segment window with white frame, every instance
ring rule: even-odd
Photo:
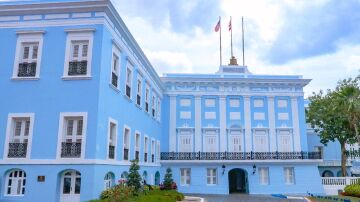
[[[232,152],[241,152],[242,150],[242,136],[240,131],[231,131],[230,133],[229,140],[230,138],[229,143],[229,151]]]
[[[115,159],[116,144],[117,132],[117,124],[114,122],[110,122],[109,127],[109,141],[108,154],[108,158],[111,159]]]
[[[157,146],[156,150],[156,154],[157,158],[156,156],[156,161],[159,162],[160,158],[160,153],[161,155],[160,150],[160,141],[157,141],[156,148]]]
[[[295,180],[294,169],[293,167],[284,167],[284,172],[285,184],[295,184]]]
[[[263,130],[255,130],[254,133],[254,151],[257,152],[268,152],[268,142],[267,131]]]
[[[264,107],[264,100],[262,99],[254,99],[254,107]]]
[[[130,137],[130,129],[126,128],[124,130],[123,148],[123,160],[129,160],[129,153]]]
[[[8,125],[8,132],[7,130],[8,141],[5,147],[5,152],[7,158],[26,158],[30,156],[31,139],[33,127],[32,128],[34,114],[11,114],[10,116],[9,114]]]
[[[292,138],[289,130],[280,130],[278,133],[278,151],[281,152],[291,152],[292,150]]]
[[[154,94],[152,97],[152,116],[155,117],[156,113],[155,108],[156,102],[156,98]]]
[[[135,159],[139,161],[140,161],[139,154],[140,156],[140,138],[141,138],[139,133],[136,133],[135,136]]]
[[[180,131],[179,136],[179,149],[178,147],[179,152],[192,152],[192,136],[190,131]]]
[[[138,77],[137,82],[137,95],[136,104],[139,106],[141,106],[142,90],[142,78],[140,77]]]
[[[145,111],[148,112],[149,112],[149,101],[150,97],[149,99],[150,95],[150,90],[148,85],[146,85],[145,96]]]
[[[191,181],[191,169],[189,168],[182,168],[180,169],[181,175],[180,185],[184,186],[185,185],[190,185]]]
[[[151,142],[151,163],[154,163],[155,161],[155,142],[153,139]]]
[[[240,100],[238,99],[230,99],[229,101],[230,107],[240,107]]]
[[[126,86],[125,84],[126,88],[125,90],[126,92],[126,96],[129,98],[131,98],[131,88],[132,84],[131,86],[132,80],[132,69],[129,67],[127,67],[126,72]]]
[[[148,162],[148,137],[145,137],[144,140],[144,162]]]
[[[204,152],[216,152],[218,151],[217,147],[218,149],[217,142],[217,135],[213,135],[215,134],[212,132],[206,132],[204,136]]]
[[[209,99],[205,99],[205,106],[208,107],[215,107],[215,99],[211,98],[207,98]]]
[[[83,30],[65,30],[68,32],[66,48],[66,53],[64,73],[64,77],[87,77],[91,76],[91,68],[92,54],[93,32],[95,30]]]
[[[217,169],[213,168],[207,168],[207,185],[213,185],[217,184]]]
[[[191,99],[187,98],[184,98],[180,99],[180,106],[183,107],[187,107],[191,105]]]
[[[42,51],[43,36],[44,32],[40,31],[39,32],[33,31],[25,32],[18,33],[18,38],[16,50],[16,54],[13,73],[13,78],[39,78],[40,71],[40,67]]]
[[[156,109],[157,113],[157,120],[160,121],[161,111],[161,101],[159,97],[158,96],[157,103],[157,111]]]
[[[110,188],[114,186],[114,175],[110,172],[106,174],[104,178],[104,190],[110,189]]]
[[[287,106],[287,99],[279,99],[277,102],[278,109],[279,108],[286,108]]]
[[[119,74],[120,70],[119,61],[119,52],[117,51],[113,51],[112,62],[111,79],[111,83],[114,87],[118,88]]]
[[[263,185],[268,185],[269,183],[269,168],[267,167],[260,167],[258,168],[259,176],[260,184]]]
[[[6,177],[5,192],[6,194],[4,195],[13,196],[23,196],[25,193],[26,178],[26,174],[25,171],[17,169],[15,170],[10,171]]]
[[[82,151],[84,147],[83,143],[84,133],[85,124],[84,123],[84,117],[82,116],[65,116],[63,119],[63,128],[61,146],[61,157],[64,158],[79,158],[83,156],[83,152]]]

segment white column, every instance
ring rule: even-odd
[[[196,96],[195,99],[195,135],[195,152],[202,151],[201,146],[202,141],[201,136],[202,138],[201,131],[201,120],[202,122],[201,115],[201,96]]]
[[[244,96],[244,115],[245,121],[244,119],[245,125],[245,151],[248,152],[252,151],[252,142],[251,137],[252,133],[251,128],[251,113],[250,96]]]
[[[297,98],[299,97],[291,97],[291,102],[292,114],[293,128],[294,146],[294,152],[301,151],[301,144],[300,133],[299,120],[298,105]]]
[[[226,96],[220,96],[219,112],[220,116],[219,115],[220,119],[220,152],[223,152],[227,150],[226,130]]]
[[[267,97],[268,101],[268,114],[269,126],[269,130],[270,152],[277,151],[276,133],[275,124],[275,107],[274,98],[273,96],[269,96]]]
[[[174,95],[170,95],[170,112],[169,129],[169,152],[176,151],[177,151],[176,148],[176,96]]]

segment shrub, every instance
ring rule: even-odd
[[[173,180],[172,177],[172,172],[171,168],[167,168],[166,173],[164,177],[164,183],[163,181],[164,189],[172,189]]]
[[[351,185],[347,185],[344,190],[345,194],[345,195],[349,196],[353,196],[360,197],[360,185],[358,184],[353,184]]]
[[[114,187],[103,191],[100,196],[100,199],[104,200],[106,199],[112,201],[117,201],[126,202],[130,201],[133,196],[134,190],[134,189],[135,188],[120,184],[115,186]]]
[[[134,194],[137,195],[141,187],[141,180],[142,180],[141,176],[138,171],[139,171],[140,167],[137,160],[132,160],[131,163],[131,165],[129,169],[129,175],[127,177],[127,185],[133,187],[134,189]]]

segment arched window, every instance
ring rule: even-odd
[[[125,171],[123,172],[122,173],[120,179],[120,183],[126,183],[128,175],[129,174]]]
[[[334,177],[334,175],[332,171],[326,170],[322,173],[322,177]]]
[[[114,184],[114,177],[113,173],[109,172],[105,175],[104,180],[104,184],[105,190],[111,188]]]
[[[337,173],[337,177],[344,177],[342,175],[342,171],[340,169]],[[348,176],[348,173],[346,171],[346,176]]]
[[[5,191],[6,195],[20,196],[25,194],[26,175],[26,173],[22,170],[17,169],[12,171],[7,175],[6,182],[6,189]]]

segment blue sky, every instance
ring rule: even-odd
[[[234,53],[241,64],[241,16],[244,16],[245,26],[245,59],[250,71],[257,74],[289,74],[302,75],[313,80],[305,89],[305,94],[309,95],[314,91],[322,89],[333,88],[338,80],[359,74],[360,64],[360,0],[332,1],[328,0],[298,1],[253,0],[249,1],[227,0],[222,1],[212,0],[158,0],[154,1],[140,0],[112,0],[115,6],[132,33],[159,74],[176,72],[197,73],[213,73],[217,71],[219,63],[219,34],[214,32],[214,27],[220,15],[222,17],[223,41],[223,63],[227,63],[230,56],[230,34],[227,29],[230,15],[233,19],[233,31]]]

